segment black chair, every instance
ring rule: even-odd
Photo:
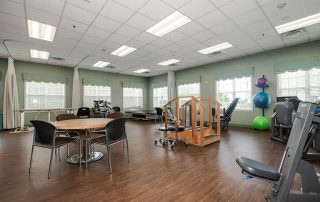
[[[282,142],[282,143],[286,143],[289,137],[289,135],[291,131],[293,121],[292,116],[295,108],[294,103],[290,102],[288,100],[284,102],[277,102],[274,109],[275,113],[272,115],[271,120],[272,133],[271,138],[272,140],[276,140]]]
[[[78,109],[77,116],[80,118],[90,118],[90,109],[87,107],[81,107]]]
[[[59,130],[57,132],[59,135],[62,134],[68,137],[74,138],[79,144],[79,149],[80,151],[79,155],[81,156],[81,144],[80,139],[81,133],[84,133],[84,131],[80,130],[63,131]],[[79,117],[77,115],[73,114],[60,114],[56,116],[56,120],[59,121],[70,120],[74,119],[78,119]],[[67,155],[69,158],[69,145],[67,145]]]
[[[123,118],[124,116],[124,114],[120,112],[114,112],[112,113],[107,115],[107,118],[118,119],[119,118]]]
[[[45,121],[35,120],[33,120],[29,122],[31,122],[35,128],[33,141],[32,146],[30,161],[29,168],[29,173],[31,173],[32,167],[32,162],[34,147],[36,146],[51,149],[50,163],[49,166],[48,175],[48,179],[50,178],[51,174],[51,170],[52,158],[54,149],[58,148],[69,143],[74,141],[74,139],[69,137],[57,137],[56,129],[54,125]],[[59,156],[59,161],[61,160],[60,157],[60,153]]]
[[[159,107],[156,107],[156,109],[155,107],[156,113],[158,117],[158,119],[159,117],[161,121],[161,125],[159,126],[162,126],[163,122],[163,109]]]
[[[95,144],[99,144],[107,146],[108,159],[109,167],[110,174],[112,174],[111,155],[111,149],[112,145],[123,142],[123,144],[125,140],[127,149],[128,162],[129,164],[129,152],[127,136],[125,126],[125,118],[118,118],[120,119],[115,119],[108,123],[105,128],[106,132],[105,131],[106,135],[102,137],[95,138],[90,141],[90,143]]]
[[[120,112],[121,111],[120,107],[115,106],[115,107],[112,108],[114,112]]]
[[[231,117],[233,112],[235,109],[240,98],[235,98],[231,103],[226,110],[224,109],[223,108],[223,113],[224,114],[220,115],[220,118],[221,130],[225,130],[226,131],[228,130],[229,122],[231,121]],[[212,109],[212,113],[214,117],[216,112],[215,109]],[[215,124],[214,122],[213,127],[216,127],[216,123]]]

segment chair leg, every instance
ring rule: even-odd
[[[60,148],[59,146],[58,148],[58,157],[59,161],[61,161]]]
[[[85,160],[86,168],[87,170],[88,158],[88,149],[91,149],[87,147],[89,147],[88,142],[86,139],[85,144]]]
[[[128,164],[130,162],[129,157],[129,153],[128,140],[126,138],[126,146],[127,152]]]
[[[110,174],[112,174],[112,170],[111,159],[111,146],[107,146],[108,154],[108,161]]]
[[[31,155],[30,158],[29,169],[29,173],[31,173],[32,169],[32,162],[34,147],[34,145],[32,145]]]
[[[48,179],[50,179],[51,175],[51,166],[52,162],[53,152],[54,148],[52,148],[51,151],[50,161],[49,166],[48,175]]]
[[[67,158],[69,158],[70,153],[69,148],[69,144],[67,144]]]
[[[81,168],[81,162],[82,158],[81,153],[82,155],[82,141],[83,140],[79,139],[79,165]]]

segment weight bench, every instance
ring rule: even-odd
[[[316,105],[311,103],[301,103],[296,114],[286,148],[281,161],[278,171],[277,171],[272,167],[264,163],[260,162],[244,157],[239,157],[235,160],[241,168],[243,174],[267,181],[272,184],[272,193],[264,197],[268,201],[281,201],[298,202],[302,201],[315,202],[320,202],[320,186],[319,179],[315,170],[312,165],[304,158],[310,138],[314,137],[313,129],[319,127],[320,123],[320,118],[315,116],[314,117]],[[301,191],[291,191],[291,187],[296,173],[300,174],[302,187],[301,186]]]

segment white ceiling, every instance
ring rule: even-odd
[[[142,68],[150,69],[150,74],[138,74],[142,76],[152,76],[164,73],[169,70],[174,71],[242,56],[315,40],[320,38],[320,24],[307,27],[302,35],[292,38],[287,38],[280,35],[275,31],[274,26],[288,22],[320,12],[320,0],[0,0],[0,39],[6,43],[10,53],[14,59],[69,66],[132,75],[136,75],[133,71]],[[145,31],[162,19],[174,12],[178,11],[190,18],[191,22],[172,32],[160,38],[150,34]],[[29,38],[27,30],[27,19],[57,26],[57,31],[53,42],[50,42]],[[233,44],[233,48],[223,50],[221,54],[215,55],[202,55],[197,51],[226,41]],[[31,59],[29,48],[51,52],[49,56],[63,58],[63,61]],[[124,57],[118,57],[109,54],[122,45],[132,46],[138,50]],[[99,60],[110,62],[114,68],[93,69],[92,65]],[[182,60],[177,65],[164,67],[156,64],[172,58]],[[4,44],[0,43],[0,58],[9,56]],[[276,7],[281,3],[287,3],[285,7],[281,9]]]

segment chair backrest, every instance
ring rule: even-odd
[[[115,107],[112,108],[114,112],[120,112],[121,111],[120,107],[115,106]]]
[[[111,118],[116,119],[124,117],[124,114],[120,112],[114,112],[112,113],[107,115],[107,118]]]
[[[275,105],[275,110],[278,123],[285,126],[290,126],[292,123],[292,113],[294,109],[294,106],[292,102],[284,101],[286,102],[277,102]]]
[[[235,109],[238,102],[240,98],[235,98],[228,107],[225,111],[223,115],[225,117],[231,117],[232,114]]]
[[[87,107],[81,107],[78,109],[77,116],[80,118],[89,118],[90,116],[90,109]]]
[[[55,133],[56,129],[55,126],[48,122],[39,120],[31,120],[30,122],[32,123],[35,129],[34,134],[34,141],[37,143],[45,144],[49,145],[53,145],[54,143]]]
[[[125,118],[118,118],[120,119],[115,119],[109,122],[106,126],[106,136],[107,144],[109,145],[117,142],[121,140],[126,139],[127,135],[126,137],[125,120]]]
[[[74,114],[60,114],[56,116],[56,120],[59,121],[67,120],[74,119],[78,119],[78,116]]]
[[[156,110],[156,114],[160,116],[161,115],[163,114],[163,109],[158,107],[156,107],[155,110]]]
[[[294,97],[291,98],[290,97],[287,101],[292,103],[294,107],[294,110],[297,111],[300,103],[302,101],[298,99],[300,98]]]

